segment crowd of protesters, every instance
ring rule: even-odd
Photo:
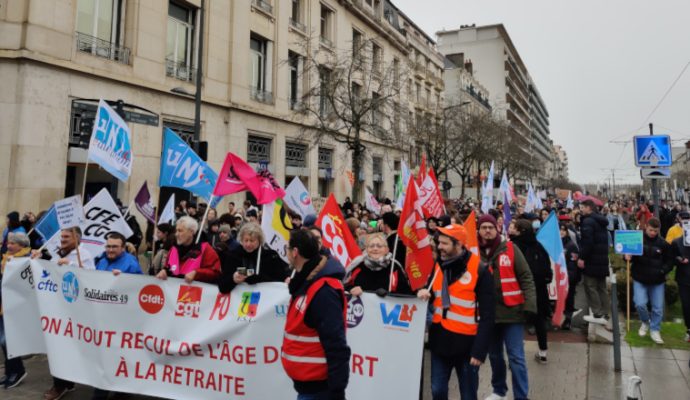
[[[333,310],[342,310],[342,292],[357,296],[365,292],[415,296],[429,301],[428,338],[431,355],[431,384],[433,399],[446,399],[451,371],[456,370],[463,399],[477,398],[478,370],[488,356],[492,372],[492,394],[488,399],[504,399],[508,394],[506,360],[507,355],[514,399],[528,398],[529,384],[523,339],[528,328],[536,333],[539,351],[533,356],[539,364],[548,364],[548,331],[555,328],[569,330],[574,316],[583,311],[575,308],[575,295],[581,281],[589,309],[584,319],[590,323],[608,325],[610,306],[606,280],[610,273],[609,256],[615,230],[639,229],[644,231],[644,250],[641,256],[625,256],[632,264],[635,309],[641,321],[639,336],[649,333],[654,342],[661,343],[665,279],[674,267],[687,331],[686,340],[690,342],[690,249],[681,224],[690,218],[684,205],[660,203],[658,211],[652,203],[620,198],[605,204],[590,196],[569,209],[563,200],[548,198],[543,209],[527,212],[517,203],[510,205],[511,223],[504,227],[504,205],[499,202],[485,214],[472,201],[446,201],[444,215],[425,220],[437,265],[425,288],[413,292],[405,268],[406,248],[397,234],[400,212],[389,199],[381,199],[381,210],[370,210],[349,198],[340,206],[348,226],[363,254],[348,265],[342,266],[322,244],[316,215],[290,214],[293,227],[286,262],[266,244],[261,225],[262,211],[247,200],[240,207],[231,201],[223,211],[183,201],[176,208],[176,222],[147,226],[143,232],[133,216],[126,219],[135,234],[128,239],[116,232],[109,234],[102,254],[91,254],[79,245],[81,233],[77,227],[60,232],[60,251],[52,259],[58,264],[119,273],[147,273],[161,279],[180,279],[217,284],[221,293],[229,293],[236,285],[266,282],[286,282],[293,298],[309,293],[318,294],[303,319],[287,319],[283,364],[302,398],[343,398],[348,379],[347,363],[350,353],[344,336],[344,321]],[[535,235],[551,212],[557,215],[568,273],[569,289],[562,326],[551,327],[553,304],[547,288],[554,278],[548,254]],[[31,228],[42,215],[8,213],[1,248],[3,272],[8,259],[27,256],[51,258],[46,252],[37,252],[45,240]],[[5,356],[4,388],[17,386],[27,374],[20,358],[7,359],[2,321],[0,317],[0,336]],[[317,350],[338,365],[325,368],[300,365],[289,354]],[[74,389],[74,383],[56,378],[44,399],[56,400]],[[290,340],[295,332],[318,337],[321,345],[306,350]],[[466,230],[464,223],[470,215],[476,215],[477,233]],[[96,388],[93,399],[106,399],[109,392]],[[471,252],[470,242],[478,243],[478,252]],[[310,375],[303,368],[315,368]]]

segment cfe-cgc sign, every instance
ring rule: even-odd
[[[640,230],[616,230],[614,234],[614,248],[616,254],[627,255],[643,255],[643,232]]]
[[[179,279],[158,280],[152,277],[124,274],[116,277],[109,273],[59,266],[48,261],[19,258],[8,263],[2,283],[4,315],[9,358],[36,353],[47,353],[52,376],[109,390],[176,399],[294,399],[297,395],[281,364],[281,346],[290,296],[284,283],[239,284],[230,294],[219,294],[217,286],[195,282],[190,285]],[[366,293],[350,300],[347,321],[347,342],[351,349],[347,397],[353,399],[373,398],[411,400],[418,398],[423,349],[426,303],[416,298],[381,297]]]

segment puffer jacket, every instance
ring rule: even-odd
[[[580,251],[579,258],[584,261],[584,267],[583,274],[587,276],[598,278],[606,278],[609,274],[609,261],[608,256],[609,244],[608,246],[609,238],[607,229],[608,223],[607,217],[595,212],[589,215],[583,215],[581,221],[581,228]]]
[[[682,236],[672,241],[671,247],[672,245],[672,255],[676,267],[675,278],[679,285],[690,286],[690,263],[686,264],[682,262],[685,259],[690,260],[690,246],[685,246],[683,240]]]
[[[538,240],[533,232],[524,232],[516,236],[510,238],[521,251],[531,270],[535,284],[538,286],[545,286],[551,282],[553,278],[553,272],[549,255]]]
[[[652,239],[644,233],[643,246],[643,255],[639,256],[632,256],[631,271],[632,278],[636,281],[644,284],[655,285],[664,283],[666,275],[672,270],[672,255],[670,245],[658,235]]]

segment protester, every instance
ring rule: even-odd
[[[683,236],[675,239],[671,244],[671,250],[674,263],[676,268],[675,273],[675,279],[678,285],[678,289],[683,315],[684,321],[686,328],[685,341],[690,343],[690,246],[685,245]]]
[[[317,241],[308,230],[296,230],[291,232],[287,255],[290,265],[296,272],[288,287],[291,296],[281,351],[281,359],[285,372],[293,381],[293,385],[298,394],[297,400],[320,399],[345,400],[345,391],[349,378],[350,349],[347,343],[345,332],[347,302],[341,280],[344,276],[344,268],[336,259],[319,255]]]
[[[22,225],[19,219],[19,214],[16,210],[11,212],[6,215],[6,226],[2,234],[2,242],[0,250],[0,255],[4,254],[7,250],[7,242],[9,233],[26,233],[26,231]]]
[[[576,243],[572,238],[566,222],[560,222],[559,227],[567,266],[569,287],[564,311],[565,319],[560,328],[566,331],[570,329],[573,317],[580,311],[575,309],[575,298],[577,286],[581,280],[581,269],[577,267],[577,261],[579,257],[579,250]]]
[[[170,249],[175,243],[174,227],[166,222],[158,225],[156,231],[155,254],[152,260],[151,267],[149,271],[149,275],[156,275],[165,267]]]
[[[233,236],[233,231],[230,225],[223,224],[218,227],[218,240],[214,243],[214,248],[219,254],[224,251],[234,248],[240,244],[237,241]]]
[[[439,229],[438,247],[440,255],[434,274],[430,279],[433,293],[426,289],[418,290],[417,297],[426,300],[431,299],[433,310],[432,324],[429,330],[429,347],[431,354],[431,382],[433,399],[448,399],[448,382],[454,367],[458,377],[461,399],[476,399],[479,380],[478,372],[487,355],[494,321],[494,296],[493,279],[488,268],[480,267],[480,257],[466,250],[467,233],[462,225],[450,225]]]
[[[625,259],[631,262],[631,273],[633,280],[633,298],[641,323],[638,333],[640,337],[644,337],[649,330],[651,339],[658,344],[664,343],[660,333],[664,309],[664,296],[666,275],[672,270],[672,255],[670,245],[660,237],[661,223],[656,217],[648,220],[644,232],[643,239],[644,243],[642,256],[625,255]],[[651,317],[648,309],[648,304],[651,304]]]
[[[503,241],[498,233],[497,221],[491,215],[482,215],[478,221],[478,235],[481,260],[493,270],[495,298],[495,322],[489,352],[492,371],[492,380],[493,394],[486,399],[496,400],[505,398],[508,389],[506,382],[506,369],[504,357],[504,345],[508,356],[508,361],[511,372],[514,399],[527,399],[529,391],[527,367],[524,354],[524,333],[525,313],[532,315],[537,314],[536,293],[533,279],[529,266],[521,252],[512,242]]]
[[[0,345],[2,349],[4,357],[4,371],[5,375],[0,379],[0,385],[3,385],[5,389],[10,389],[16,387],[26,378],[27,374],[21,357],[8,358],[2,306],[2,296],[0,296]],[[7,241],[7,251],[2,255],[2,259],[0,267],[0,281],[5,272],[6,265],[11,259],[29,256],[31,252],[30,241],[28,237],[25,233],[15,231],[8,234]]]
[[[322,237],[323,237],[323,233],[321,229],[320,228],[316,226],[311,226],[313,227],[307,228],[317,240],[319,247],[319,254],[327,256],[331,256],[332,255],[330,249],[326,248],[323,244]]]
[[[533,278],[536,291],[537,309],[537,314],[531,322],[534,326],[538,342],[539,350],[535,357],[536,361],[542,364],[547,363],[547,326],[550,319],[550,303],[548,291],[548,286],[553,278],[553,272],[551,268],[551,263],[549,255],[537,239],[533,228],[531,222],[524,219],[519,219],[514,222],[514,229],[510,234],[510,238],[515,245],[519,248],[528,264]]]
[[[216,283],[220,272],[220,264],[218,256],[211,246],[207,242],[195,243],[195,239],[199,226],[198,222],[190,216],[186,216],[181,218],[177,221],[175,235],[176,243],[170,249],[165,267],[155,276],[159,279],[165,280],[169,277],[182,278],[188,283],[195,281],[210,283]]]
[[[405,266],[406,254],[406,248],[399,237],[397,230],[399,225],[399,216],[391,212],[389,212],[382,215],[382,230],[386,237],[387,244],[395,259],[399,264]]]
[[[261,226],[255,223],[249,222],[242,226],[238,235],[240,245],[221,254],[221,273],[218,283],[220,293],[229,293],[238,284],[244,283],[253,284],[264,282],[285,282],[289,276],[286,264],[274,250],[264,246],[265,239]]]
[[[666,240],[670,245],[675,239],[683,237],[683,228],[682,226],[684,222],[690,221],[690,213],[687,211],[681,211],[676,214],[676,222],[673,226],[668,229],[666,236]]]
[[[385,296],[388,292],[402,294],[413,294],[404,267],[395,260],[382,233],[376,233],[367,235],[364,253],[353,260],[347,271],[345,282],[345,289],[355,296],[360,296],[364,291],[376,293],[381,296]]]
[[[109,232],[106,236],[105,252],[95,259],[96,270],[112,272],[116,276],[121,273],[138,274],[143,274],[137,258],[126,251],[126,239],[120,232]]]
[[[81,243],[82,232],[79,227],[63,229],[60,233],[60,247],[56,250],[57,260],[53,260],[60,266],[66,265],[74,267],[80,267],[89,270],[95,270],[94,258],[91,254]],[[48,252],[44,250],[42,254],[36,251],[32,252],[32,257],[39,257],[50,260],[54,258]]]
[[[585,293],[589,307],[592,311],[592,315],[588,315],[583,318],[589,323],[608,324],[608,313],[610,309],[606,280],[609,274],[608,243],[608,220],[596,211],[596,205],[590,198],[581,203],[581,212],[582,216],[580,233],[581,237],[579,258],[577,264],[583,271]]]

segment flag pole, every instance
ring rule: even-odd
[[[392,257],[391,266],[391,270],[389,276],[388,292],[391,293],[393,274],[395,266],[396,256],[399,239],[398,236],[398,232],[396,231],[395,235],[395,239]]]
[[[126,219],[130,212],[131,208],[135,201],[134,199],[133,199],[128,206],[126,210],[124,216],[123,214],[123,219]]]
[[[206,208],[204,215],[200,224],[197,236],[195,243],[198,243],[200,239],[201,234],[203,230],[203,227],[207,219],[207,216],[214,198],[214,195],[212,194]]]
[[[151,238],[152,242],[152,252],[149,267],[150,269],[153,265],[153,259],[155,258],[156,250],[156,233],[158,222],[159,215],[160,211],[160,186],[158,186],[157,195],[158,200],[154,220],[153,233]]]
[[[262,251],[263,243],[260,243],[258,248],[257,263],[256,268],[256,272],[255,270],[256,275],[259,275],[260,269],[261,255]],[[265,205],[266,204],[262,205],[262,218],[265,217]]]
[[[80,255],[80,251],[79,249],[80,245],[81,237],[79,241],[77,241],[76,248],[77,258],[79,266],[79,268],[83,268],[82,260]],[[73,228],[71,229],[72,235],[76,237],[76,233],[75,228]]]
[[[630,261],[626,259],[626,287],[627,285],[626,294],[626,307],[627,331],[630,331]]]
[[[82,204],[84,204],[86,198],[85,189],[87,178],[89,164],[88,149],[87,151],[87,159],[85,165],[84,177],[82,187],[81,193],[82,199]]]

